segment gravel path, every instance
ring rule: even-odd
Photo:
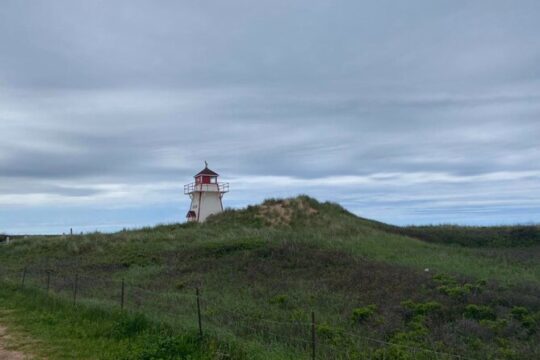
[[[24,354],[14,351],[9,351],[4,348],[3,344],[4,340],[8,337],[6,330],[6,328],[0,325],[0,360],[24,360],[25,358]]]

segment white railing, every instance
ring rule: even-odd
[[[198,191],[213,192],[218,192],[223,194],[224,193],[229,192],[229,183],[206,184],[203,184],[191,183],[184,186],[184,194],[188,195]]]

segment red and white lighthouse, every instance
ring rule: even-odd
[[[185,195],[189,195],[191,199],[191,205],[186,217],[188,221],[203,222],[210,215],[219,213],[223,211],[223,206],[222,201],[223,195],[229,191],[229,183],[218,183],[218,174],[208,168],[207,162],[205,160],[205,168],[194,176],[196,182],[184,185],[184,191]]]

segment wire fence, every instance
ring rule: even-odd
[[[316,312],[311,312],[311,317],[298,319],[272,319],[245,313],[238,309],[224,308],[217,297],[213,298],[198,287],[178,290],[153,288],[152,284],[143,285],[102,276],[92,276],[71,268],[69,272],[42,266],[28,265],[21,269],[3,268],[0,264],[0,281],[12,283],[21,289],[29,288],[41,290],[48,295],[54,295],[76,304],[89,304],[111,309],[143,314],[151,319],[177,327],[189,329],[197,329],[201,337],[208,333],[250,340],[268,348],[279,348],[300,358],[313,359],[392,359],[399,358],[422,359],[469,359],[464,356],[441,351],[435,348],[420,347],[407,344],[399,344],[343,329],[343,327],[317,324]],[[340,334],[338,340],[327,334]],[[229,354],[221,354],[223,358],[229,358]]]

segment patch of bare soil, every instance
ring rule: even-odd
[[[22,353],[17,351],[13,351],[7,350],[4,346],[5,340],[9,338],[9,335],[7,334],[7,330],[4,326],[3,328],[0,324],[0,360],[21,360],[28,359],[30,358],[26,356]]]

